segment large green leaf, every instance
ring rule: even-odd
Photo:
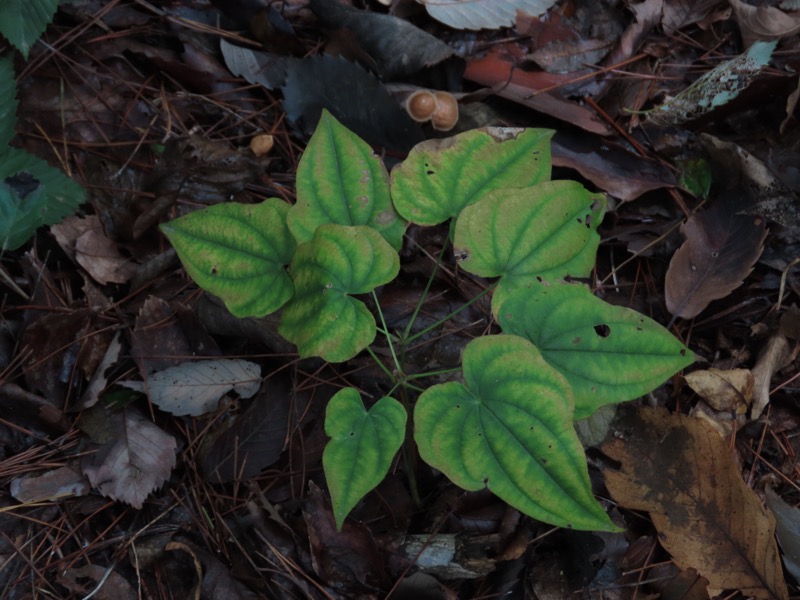
[[[17,248],[26,242],[38,227],[56,223],[76,210],[85,199],[85,192],[82,187],[70,179],[59,170],[48,165],[45,161],[16,148],[0,149],[0,223],[0,250]]]
[[[387,283],[396,277],[399,271],[399,255],[379,233],[370,227],[327,224],[318,227],[311,241],[298,246],[290,268],[296,294],[284,309],[279,329],[280,335],[296,345],[302,357],[319,356],[331,362],[341,362],[353,357],[372,342],[376,333],[375,319],[364,304],[349,295],[369,293],[377,286]]]
[[[398,401],[390,397],[383,397],[367,411],[357,390],[348,388],[339,391],[330,401],[326,409],[325,432],[331,439],[326,446],[323,455],[323,465],[331,496],[337,527],[341,529],[345,517],[365,495],[379,484],[386,475],[397,451],[403,443],[407,416],[404,408]]]
[[[555,525],[585,530],[615,530],[614,526],[592,495],[585,457],[573,425],[573,404],[572,393],[566,380],[544,361],[537,349],[527,340],[510,334],[477,338],[468,344],[463,355],[464,384],[456,382],[434,385],[420,396],[414,412],[415,436],[421,457],[465,490],[476,490],[487,487],[504,501],[532,517]]]
[[[564,375],[569,382],[575,395],[575,419],[582,419],[593,413],[599,406],[629,400],[650,392],[679,370],[692,363],[695,357],[682,343],[656,322],[632,310],[608,304],[595,296],[584,286],[567,284],[541,285],[536,284],[513,291],[502,305],[497,320],[505,332],[522,336],[535,344],[548,364]]]
[[[394,210],[389,191],[388,174],[382,162],[365,142],[338,122],[328,111],[324,110],[321,119],[300,160],[297,175],[297,201],[290,212],[288,220],[289,227],[299,243],[310,241],[318,225],[330,223],[345,225],[368,225],[379,231],[396,250],[400,249],[406,224]]]
[[[194,212],[162,225],[161,229],[175,248],[188,273],[199,286],[222,299],[231,313],[238,317],[263,316],[277,310],[293,295],[293,285],[285,267],[289,263],[296,247],[295,240],[285,224],[289,206],[279,199],[269,199],[258,205],[231,203],[219,204]]]
[[[485,277],[503,276],[494,294],[492,303],[494,314],[512,289],[534,281],[550,281],[562,279],[566,276],[587,277],[592,270],[600,239],[595,230],[602,218],[605,203],[603,195],[590,193],[579,183],[572,181],[551,181],[527,188],[499,190],[491,192],[478,202],[464,209],[455,224],[454,251],[464,270]]]
[[[9,144],[14,135],[15,118],[17,105],[16,92],[16,84],[12,58],[8,57],[0,60],[0,148],[4,147]]]
[[[458,215],[463,208],[478,201],[491,190],[526,187],[549,180],[551,171],[550,140],[554,131],[541,129],[485,128],[466,132],[450,138],[429,140],[414,147],[406,160],[391,171],[391,194],[397,211],[407,220],[424,225],[436,225]]]
[[[44,31],[46,27],[52,20],[57,8],[58,0],[1,0],[0,5],[0,31],[23,55],[27,59],[31,47]]]

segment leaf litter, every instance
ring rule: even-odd
[[[17,126],[0,125],[11,169],[22,159],[19,147],[65,169],[92,192],[77,218],[92,228],[89,237],[65,224],[38,230],[29,244],[1,256],[4,291],[0,329],[0,487],[1,598],[22,598],[34,588],[53,597],[135,597],[135,589],[150,597],[403,597],[415,568],[433,597],[517,596],[586,597],[613,588],[621,599],[653,595],[704,598],[725,588],[729,597],[786,596],[768,513],[756,495],[767,494],[789,574],[795,552],[786,531],[795,519],[774,500],[797,504],[797,336],[779,323],[800,302],[797,266],[797,121],[790,95],[796,91],[795,16],[791,8],[649,0],[624,10],[610,2],[547,2],[546,15],[524,9],[501,16],[506,30],[462,30],[442,24],[411,2],[343,4],[292,0],[260,10],[239,1],[199,11],[182,2],[161,6],[84,3],[64,4],[28,63],[15,63],[20,97]],[[402,105],[404,89],[454,93],[461,113],[453,134],[479,127],[546,126],[558,130],[552,156],[558,174],[609,196],[599,255],[589,281],[595,294],[667,324],[707,363],[690,381],[709,376],[717,383],[696,393],[678,376],[648,398],[671,413],[624,408],[616,426],[611,412],[583,429],[622,464],[618,477],[636,476],[621,495],[615,475],[602,484],[592,449],[589,470],[596,496],[618,500],[608,513],[625,535],[552,531],[483,491],[463,493],[427,471],[420,476],[422,505],[412,499],[405,460],[397,460],[385,481],[358,503],[339,534],[322,470],[325,405],[341,387],[358,387],[368,406],[387,392],[385,375],[359,357],[338,367],[301,360],[276,333],[276,319],[236,319],[188,282],[155,226],[201,205],[271,197],[294,202],[298,159],[324,107],[361,132],[389,164],[420,140],[442,137],[430,125],[411,122]],[[403,327],[448,233],[410,227],[404,245],[404,279],[381,299]],[[454,366],[467,340],[489,326],[488,305],[471,307],[441,335],[426,335],[412,364]],[[430,325],[456,308],[481,281],[446,261],[435,274],[436,297],[424,305],[418,320]],[[196,370],[221,361],[245,361],[264,373],[260,389],[230,393],[247,375],[215,379],[195,398]],[[711,164],[711,186],[686,186],[683,167],[703,160]],[[668,128],[640,114],[684,93]],[[157,402],[125,389],[122,381],[154,382],[164,385]],[[447,9],[487,8],[488,27],[499,24],[501,3],[457,3]],[[745,73],[738,66],[759,41],[777,41],[777,51],[757,56]],[[263,158],[251,155],[250,140],[266,133],[275,143]],[[699,84],[735,70],[732,91]],[[186,363],[194,380],[158,381]],[[744,556],[752,565],[740,573],[727,570]],[[684,245],[675,225],[686,218]],[[674,491],[701,490],[687,501]],[[709,564],[715,555],[732,559],[724,565]],[[696,280],[690,266],[708,266]],[[648,480],[647,467],[667,477]],[[25,192],[24,180],[4,184]],[[690,532],[679,517],[692,515]]]

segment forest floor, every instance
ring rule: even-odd
[[[250,2],[79,0],[63,5],[26,61],[0,40],[1,55],[14,57],[19,103],[14,145],[57,166],[87,191],[87,203],[60,224],[40,228],[27,244],[2,254],[0,341],[0,599],[93,598],[394,598],[676,599],[800,597],[800,502],[798,349],[800,306],[800,124],[797,119],[800,13],[783,4],[678,0],[615,1],[559,0],[539,19],[518,12],[501,26],[463,30],[432,17],[419,0],[354,0]],[[532,519],[486,490],[466,492],[405,450],[337,532],[322,462],[327,401],[340,389],[353,386],[374,402],[393,384],[363,353],[340,364],[305,358],[278,334],[278,317],[237,319],[189,278],[159,225],[193,210],[229,201],[257,203],[269,197],[295,203],[297,167],[323,107],[367,141],[391,170],[419,142],[485,127],[539,127],[553,130],[553,179],[573,179],[608,198],[590,288],[607,302],[637,310],[665,327],[695,354],[696,362],[644,397],[606,409],[580,426],[594,494],[620,531],[598,533],[560,528]],[[392,330],[404,328],[420,297],[426,297],[416,328],[426,327],[464,305],[486,280],[459,270],[445,225],[406,230],[399,283],[380,290],[380,304]],[[208,412],[194,416],[157,406],[135,385],[170,367],[233,358],[261,373],[252,394],[231,385]],[[414,369],[455,366],[469,339],[497,328],[485,303],[477,302],[423,340],[409,360]],[[459,104],[459,120],[448,132],[410,119],[402,103],[417,88],[450,92]],[[485,5],[490,22],[504,6],[533,3],[489,0],[448,8],[454,26],[471,14],[466,5]]]

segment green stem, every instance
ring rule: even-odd
[[[406,421],[406,429],[405,442],[403,445],[403,455],[406,468],[410,494],[413,501],[417,507],[422,506],[421,498],[419,492],[416,476],[416,458],[415,447],[413,443],[413,419],[409,417]],[[405,408],[407,413],[409,413],[410,405],[405,386],[400,388],[400,399],[402,404]]]
[[[443,244],[433,270],[428,280],[421,296],[410,318],[402,337],[402,339],[408,341],[411,330],[416,319],[429,292],[438,270],[447,247],[447,243]]]
[[[435,329],[458,314],[463,311],[492,290],[493,290],[496,284],[492,284],[460,307],[436,322],[411,336],[404,341],[407,344]]]
[[[396,375],[392,373],[376,355],[369,345],[366,349],[371,356],[375,362],[384,372],[388,377],[394,381],[396,381]]]
[[[413,374],[406,377],[405,380],[408,381],[429,377],[440,375],[444,375],[463,371],[461,367],[454,367],[456,368],[442,369],[444,370],[432,371],[423,373]]]
[[[379,304],[377,296],[373,289],[372,294],[381,323],[385,337],[386,337],[388,345],[398,373],[403,373],[403,369],[395,351],[394,345],[392,342],[391,335],[389,334],[385,319]]]

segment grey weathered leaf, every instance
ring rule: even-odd
[[[142,392],[148,393],[151,402],[163,410],[175,415],[184,415],[197,416],[216,410],[220,398],[229,391],[234,390],[243,398],[248,398],[254,395],[260,386],[260,367],[254,363],[238,359],[217,359],[212,360],[189,362],[152,374],[145,383],[137,381],[120,381],[120,385]]]
[[[541,16],[555,4],[555,0],[416,0],[424,5],[430,16],[455,29],[495,29],[512,26],[516,20],[517,10],[532,16]]]

